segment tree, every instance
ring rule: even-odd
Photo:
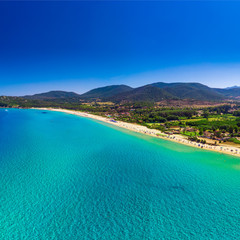
[[[214,135],[219,138],[221,137],[221,132],[219,131],[215,131]]]
[[[211,127],[214,132],[216,130],[216,126],[213,126]]]
[[[174,120],[178,120],[179,119],[178,116],[170,115],[167,117],[168,122],[169,121]]]
[[[234,128],[235,133],[238,133],[239,129],[238,125],[237,127],[236,125]]]
[[[203,116],[204,118],[208,119],[209,115],[209,112],[205,110],[204,109]]]
[[[228,131],[231,135],[232,134],[234,129],[233,128],[232,126],[229,126]]]

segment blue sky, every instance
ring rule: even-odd
[[[169,82],[201,82],[213,87],[225,87],[235,85],[240,85],[240,2],[210,1],[199,2],[189,1],[153,1],[149,2],[125,1],[114,2],[108,1],[99,2],[87,1],[58,2],[2,1],[0,7],[0,95],[21,95],[53,90],[64,90],[82,93],[92,88],[114,84],[127,84],[134,87],[158,81]]]

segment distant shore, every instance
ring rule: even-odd
[[[235,156],[240,157],[240,148],[229,146],[215,146],[207,144],[198,143],[191,141],[184,137],[185,136],[175,134],[171,135],[166,134],[158,130],[154,129],[150,129],[144,126],[143,126],[136,124],[119,121],[115,121],[114,119],[100,116],[83,112],[72,110],[63,109],[47,108],[35,108],[33,109],[43,110],[47,110],[61,112],[75,115],[90,118],[111,124],[118,127],[128,129],[128,130],[136,132],[141,133],[155,137],[164,139],[182,144],[201,149],[213,151],[226,154]]]

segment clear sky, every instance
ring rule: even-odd
[[[133,87],[158,81],[169,82],[200,82],[212,87],[225,87],[240,84],[240,2],[234,1],[150,1],[120,1],[116,2],[106,1],[101,2],[85,1],[60,2],[52,1],[35,2],[28,1],[22,2],[0,1],[0,95],[21,95],[53,90],[64,90],[82,93],[92,88],[115,84],[127,84]]]

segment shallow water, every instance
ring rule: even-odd
[[[119,129],[106,124],[99,124],[97,121],[63,113],[36,110],[0,109],[0,239],[135,239],[240,239],[240,231],[239,227],[240,217],[240,159],[218,153],[206,151],[151,137]]]

